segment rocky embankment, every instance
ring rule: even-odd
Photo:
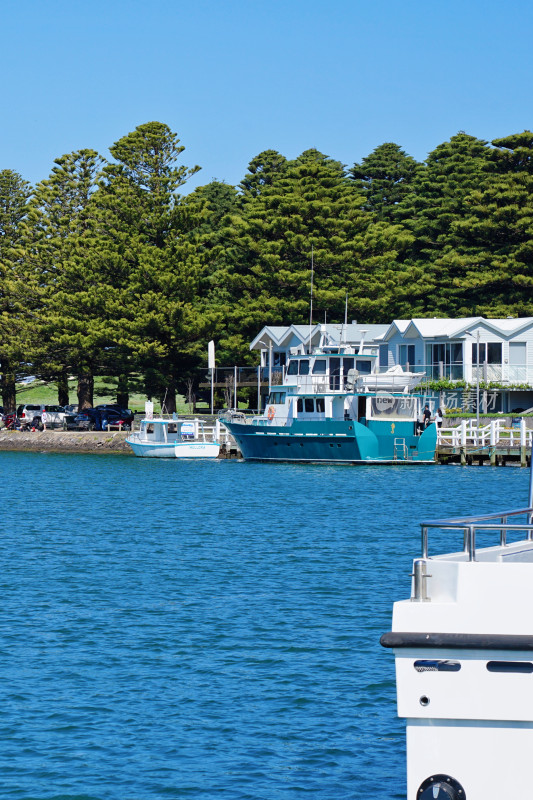
[[[125,440],[128,434],[124,432],[114,431],[74,431],[50,430],[39,432],[25,432],[0,430],[0,451],[17,451],[85,453],[116,453],[134,455]]]

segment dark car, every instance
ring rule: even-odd
[[[134,419],[133,411],[126,409],[122,409],[120,406],[112,404],[104,404],[95,407],[85,409],[79,414],[75,418],[79,427],[86,427],[91,430],[106,430],[109,425],[116,425],[120,423],[124,430],[131,430]]]
[[[67,430],[89,430],[90,421],[89,417],[83,413],[78,414],[70,414],[65,417],[64,425]]]

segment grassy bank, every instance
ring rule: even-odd
[[[58,403],[58,394],[57,385],[52,382],[48,383],[38,380],[27,383],[17,384],[17,404],[42,404],[49,405]],[[116,395],[112,394],[110,390],[111,380],[105,378],[95,379],[94,394],[94,404],[116,403]],[[131,393],[129,403],[129,408],[138,413],[143,413],[147,396],[137,393]],[[77,395],[76,391],[77,383],[75,379],[69,381],[69,403],[77,403]],[[178,412],[183,414],[189,412],[189,407],[183,396],[177,395]],[[154,408],[157,414],[161,411],[160,404],[154,400]]]

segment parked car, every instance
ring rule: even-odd
[[[68,414],[65,416],[64,427],[67,430],[85,430],[89,429],[89,425],[90,421],[89,417],[85,414],[81,413],[76,413],[72,414]]]
[[[66,415],[65,409],[61,406],[57,405],[30,404],[20,405],[17,409],[17,416],[23,425],[31,425],[31,427],[42,427],[42,413],[44,409],[47,415],[46,422],[47,427],[64,427],[64,423]]]
[[[91,430],[105,430],[109,424],[115,425],[121,423],[124,430],[131,430],[134,419],[134,415],[132,411],[128,409],[122,409],[120,406],[112,404],[103,404],[92,408],[88,408],[76,415],[72,423],[73,425],[77,425],[79,430],[85,428]]]

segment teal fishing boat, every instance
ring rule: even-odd
[[[426,463],[434,461],[436,442],[436,425],[423,420],[422,396],[413,391],[423,378],[423,374],[408,372],[397,366],[380,373],[376,364],[376,355],[346,346],[334,347],[323,344],[311,353],[298,353],[291,356],[281,385],[271,387],[264,414],[251,418],[234,411],[225,412],[220,419],[233,435],[245,460],[364,464],[369,463]]]

